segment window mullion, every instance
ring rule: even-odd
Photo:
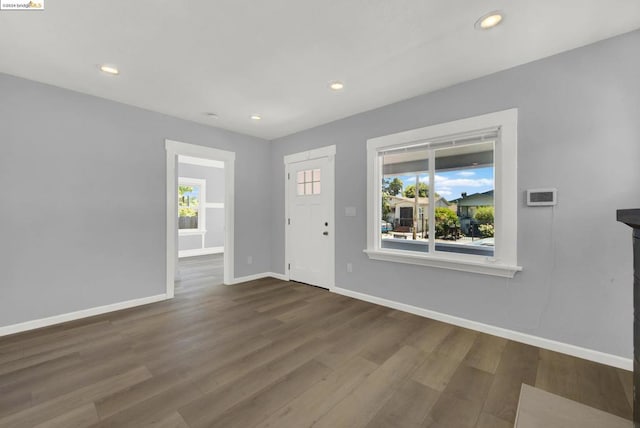
[[[429,185],[428,187],[429,191],[428,200],[428,214],[429,236],[429,240],[428,253],[435,253],[435,197],[434,199],[435,191],[435,150],[430,150],[429,153],[428,165],[429,175]]]
[[[379,249],[382,247],[381,242],[381,231],[382,211],[381,211],[383,195],[381,185],[384,176],[383,169],[384,162],[382,156],[376,155],[376,159],[377,165],[374,171],[374,177],[375,189],[377,189],[374,193],[376,197],[373,212],[375,213],[374,226],[374,240],[376,248]]]

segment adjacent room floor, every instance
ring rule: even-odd
[[[522,382],[626,418],[631,419],[632,373],[340,296],[317,288],[267,278],[233,286],[178,287],[175,299],[0,339],[0,427],[59,426],[63,427],[110,426],[215,427],[455,427],[512,428]]]
[[[182,258],[178,262],[178,271],[181,279],[175,283],[176,288],[187,287],[197,287],[202,286],[223,284],[223,276],[224,268],[223,253],[215,254]]]

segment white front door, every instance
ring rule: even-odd
[[[333,287],[333,258],[334,250],[333,199],[334,195],[333,170],[333,158],[323,157],[288,164],[287,173],[287,190],[288,194],[287,221],[287,261],[290,279],[320,287],[329,288]]]

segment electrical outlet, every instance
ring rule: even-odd
[[[352,273],[353,272],[353,268],[352,263],[347,263],[347,264],[346,268],[348,273]]]
[[[253,260],[252,256],[248,256],[247,259],[247,264],[251,265],[253,261]]]

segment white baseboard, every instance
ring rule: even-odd
[[[237,284],[269,277],[285,281],[289,281],[289,279],[286,275],[270,272],[264,272],[256,274],[240,277],[234,278],[232,282],[229,285]]]
[[[237,277],[233,279],[233,281],[229,284],[231,285],[252,281],[268,277],[270,276],[268,272],[264,272],[256,274],[241,277]]]
[[[115,311],[143,305],[168,299],[166,294],[161,294],[152,296],[130,300],[68,313],[6,326],[0,326],[0,337],[8,335],[36,329],[93,316]]]
[[[215,254],[224,253],[224,247],[210,247],[208,248],[200,248],[196,249],[184,250],[179,251],[178,256],[179,258],[183,258],[197,256]]]
[[[270,273],[269,271],[268,276],[284,281],[289,281],[289,277],[288,275],[271,272]]]
[[[330,291],[346,296],[376,304],[406,312],[470,329],[549,350],[585,359],[599,363],[631,371],[633,370],[633,359],[610,354],[528,334],[466,319],[406,304],[346,289],[335,287]]]

